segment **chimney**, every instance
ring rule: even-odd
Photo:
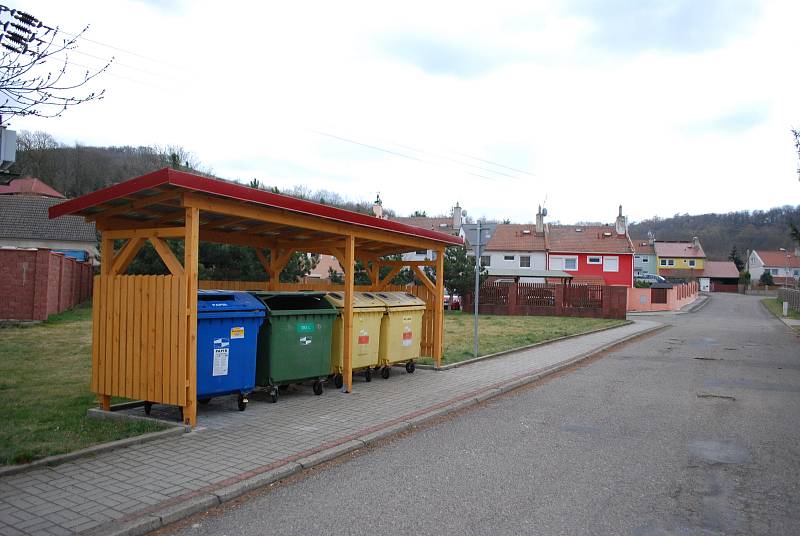
[[[372,208],[374,216],[381,219],[383,218],[382,202],[378,193],[375,201]]]
[[[452,216],[453,214],[453,228],[456,232],[460,229],[463,222],[463,211],[458,202],[453,208]]]
[[[692,247],[696,249],[699,249],[700,246],[698,237],[694,236],[696,237],[692,237]]]
[[[540,234],[544,233],[544,224],[543,219],[544,215],[541,206],[539,205],[537,214],[536,215],[536,233]]]
[[[619,205],[619,210],[618,215],[616,219],[615,228],[617,235],[625,235],[627,232],[627,219],[622,213],[622,205]]]
[[[653,246],[655,241],[655,236],[651,229],[649,232],[648,230],[648,244],[652,246]]]

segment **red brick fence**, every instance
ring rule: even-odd
[[[479,310],[481,314],[537,316],[555,316],[626,319],[627,288],[622,286],[573,285],[524,283],[499,283],[489,282],[481,286]],[[472,295],[466,295],[461,309],[470,312],[474,309]]]
[[[49,315],[63,311],[92,298],[93,269],[91,263],[77,261],[46,249],[30,249],[0,248],[0,320],[45,320]]]

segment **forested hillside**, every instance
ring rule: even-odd
[[[765,210],[733,212],[724,214],[678,215],[667,218],[655,218],[633,223],[629,227],[633,240],[647,240],[648,231],[652,231],[657,240],[691,240],[695,235],[699,238],[708,258],[714,260],[726,260],[734,245],[743,258],[747,249],[770,249],[775,250],[780,247],[795,248],[789,233],[789,223],[800,224],[800,206],[786,206]]]

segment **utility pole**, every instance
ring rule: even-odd
[[[481,222],[479,218],[477,225],[477,237],[475,255],[476,260],[475,265],[475,280],[474,303],[474,340],[473,349],[474,357],[478,358],[479,348],[478,321],[479,309],[479,301],[481,262],[481,251],[482,239]]]

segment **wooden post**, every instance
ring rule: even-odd
[[[343,325],[344,329],[343,338],[343,373],[344,384],[348,393],[352,391],[352,357],[353,347],[352,343],[353,335],[354,276],[355,268],[355,240],[353,235],[347,235],[345,238],[344,273],[344,300],[345,304],[343,314]]]
[[[434,310],[435,311],[434,334],[434,346],[433,350],[435,365],[436,369],[440,367],[443,353],[444,304],[444,249],[438,249],[436,261],[436,286]]]
[[[185,313],[187,318],[186,341],[186,355],[179,358],[186,359],[187,377],[178,379],[187,383],[181,387],[186,389],[186,406],[182,406],[184,422],[192,426],[196,426],[197,404],[197,306],[198,272],[199,230],[199,209],[192,207],[186,207],[185,212],[184,277],[187,299],[187,309]]]
[[[103,286],[104,290],[110,282],[110,278],[114,259],[114,240],[107,237],[107,233],[101,232],[101,274],[104,280]],[[110,395],[106,394],[100,394],[98,399],[103,410],[110,411]],[[97,344],[99,341],[93,341],[93,344]],[[104,385],[101,378],[100,385]],[[101,303],[105,303],[105,300],[101,300]]]

